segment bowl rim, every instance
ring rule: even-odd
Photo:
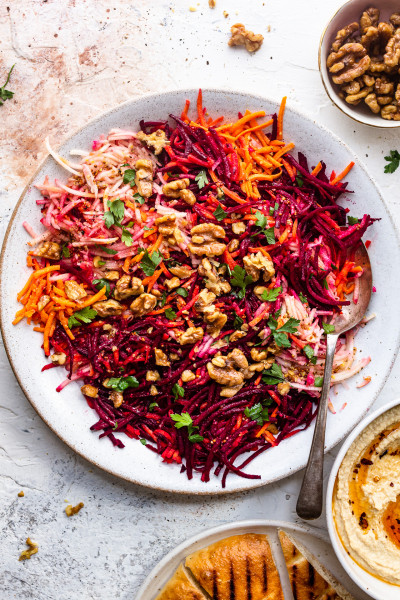
[[[367,585],[364,579],[359,576],[353,568],[353,560],[350,564],[346,562],[343,555],[346,551],[338,536],[333,516],[332,502],[334,487],[337,475],[344,458],[352,444],[368,426],[380,416],[392,409],[400,405],[400,396],[367,415],[355,428],[344,441],[341,447],[330,472],[327,488],[326,497],[326,519],[328,532],[331,544],[338,559],[344,569],[358,586],[369,595],[377,600],[382,600],[381,596],[375,594]],[[392,590],[400,587],[380,579],[378,579]],[[366,572],[372,577],[378,580],[372,573]]]
[[[331,23],[337,16],[354,2],[354,0],[348,0],[336,10],[325,26],[320,37],[318,52],[318,66],[321,79],[324,88],[327,95],[331,101],[343,114],[360,124],[379,129],[391,129],[400,127],[400,121],[386,121],[387,125],[381,124],[368,122],[360,118],[358,118],[352,114],[354,109],[349,107],[348,112],[343,109],[338,103],[336,99],[337,94],[332,94],[327,84],[324,71],[322,67],[322,46],[326,36],[328,28]],[[380,116],[379,118],[384,121]],[[329,79],[329,74],[327,76]]]

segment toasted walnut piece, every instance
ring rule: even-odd
[[[377,99],[376,94],[372,93],[369,93],[364,100],[367,105],[373,113],[378,114],[380,111],[380,107],[377,101]]]
[[[146,373],[146,381],[156,382],[157,381],[160,379],[160,375],[158,371],[154,370],[148,370]]]
[[[226,397],[230,398],[236,395],[242,388],[244,384],[244,382],[235,386],[225,387],[222,388],[220,394],[221,397]]]
[[[248,377],[248,362],[243,352],[240,349],[236,348],[225,357],[218,357],[224,362],[224,366],[217,366],[211,361],[207,363],[207,369],[209,376],[223,387],[220,394],[223,397],[232,397],[240,390],[244,383],[244,379]]]
[[[42,295],[38,302],[38,310],[39,312],[43,310],[51,300],[50,296],[46,295]]]
[[[210,362],[207,365],[207,370],[210,378],[216,381],[220,384],[229,387],[233,387],[244,383],[244,379],[243,375],[232,367],[226,368],[217,367]]]
[[[195,306],[195,309],[199,312],[203,312],[205,308],[213,303],[216,298],[216,296],[214,293],[210,292],[206,289],[203,289],[199,294],[194,306]]]
[[[112,299],[105,301],[101,301],[94,303],[92,307],[95,309],[100,317],[114,316],[118,316],[123,312],[124,308],[120,303]]]
[[[246,225],[244,222],[240,222],[240,221],[232,224],[232,230],[234,234],[239,235],[245,232],[246,230]]]
[[[104,273],[103,278],[110,281],[115,281],[119,279],[119,271],[115,270],[109,270]]]
[[[375,81],[375,77],[372,76],[367,73],[366,73],[362,76],[363,84],[369,87],[374,85]]]
[[[91,385],[88,384],[81,387],[81,392],[85,395],[92,398],[97,398],[98,396],[98,388],[95,387]]]
[[[38,551],[38,546],[36,543],[32,542],[29,536],[26,540],[26,544],[28,547],[28,549],[21,552],[19,559],[19,561],[30,559],[32,555],[36,554]]]
[[[376,94],[381,95],[388,95],[392,94],[394,90],[394,86],[393,82],[390,81],[386,75],[382,75],[382,76],[376,78],[374,85],[374,90]]]
[[[359,30],[359,26],[357,22],[353,22],[337,32],[334,42],[332,44],[332,51],[337,52],[340,48],[353,34]]]
[[[129,276],[131,275],[123,275],[117,282],[114,291],[114,298],[117,300],[122,300],[132,296],[136,296],[142,294],[144,291],[144,287],[140,278],[134,277]]]
[[[262,273],[264,281],[268,282],[275,273],[275,270],[270,256],[264,256],[260,251],[255,254],[253,253],[246,256],[243,258],[244,267],[248,275],[252,277],[253,281],[258,281],[261,274]]]
[[[142,131],[140,131],[136,134],[136,138],[145,143],[149,147],[153,147],[155,155],[159,155],[165,147],[170,142],[166,138],[165,131],[159,129],[154,132],[150,134],[146,134]]]
[[[383,106],[381,110],[381,117],[387,120],[392,120],[399,121],[400,119],[400,107],[395,104],[388,104],[390,105]]]
[[[391,95],[387,96],[377,96],[377,102],[380,106],[384,106],[389,104],[392,103],[393,99],[393,96]]]
[[[114,408],[119,408],[123,403],[124,398],[123,397],[123,393],[118,391],[111,391],[109,395],[111,401],[113,402]]]
[[[221,367],[225,367],[226,365],[226,358],[221,355],[217,355],[211,359],[211,361],[214,366]]]
[[[151,385],[150,388],[150,395],[154,396],[158,394],[159,393],[157,387],[155,385]]]
[[[395,32],[394,28],[391,23],[384,22],[380,22],[378,26],[379,42],[380,47],[379,50],[383,52],[386,46],[390,39],[394,34]]]
[[[136,173],[135,177],[135,181],[138,191],[140,195],[146,198],[150,197],[152,194],[153,168],[152,161],[144,159],[138,159],[135,164]]]
[[[180,286],[180,281],[178,277],[173,277],[173,278],[165,280],[164,284],[167,288],[169,292],[170,291]]]
[[[361,44],[365,47],[368,52],[370,52],[371,46],[379,40],[379,32],[377,27],[372,26],[367,28],[365,32],[361,38]]]
[[[262,297],[263,293],[268,291],[268,288],[264,286],[255,286],[254,290],[253,290],[255,295],[256,295],[259,300],[262,300]]]
[[[192,253],[196,255],[205,255],[209,257],[222,255],[227,245],[218,241],[218,238],[225,238],[225,231],[221,226],[211,223],[201,223],[201,224],[194,226],[191,230],[192,239],[189,248]]]
[[[37,249],[32,251],[32,255],[40,257],[45,258],[52,260],[59,260],[61,257],[61,247],[58,243],[46,241],[41,243]]]
[[[205,284],[207,288],[218,296],[222,294],[228,293],[231,289],[230,284],[224,279],[220,278],[216,270],[212,265],[208,258],[204,258],[198,268],[198,272],[201,276],[205,278]]]
[[[79,284],[75,281],[70,280],[64,282],[66,296],[71,300],[75,301],[84,298],[87,294],[86,290]]]
[[[243,24],[237,23],[231,27],[231,37],[227,44],[230,46],[244,46],[248,52],[256,52],[261,46],[263,42],[264,38],[261,34],[255,34],[251,31],[246,29]]]
[[[350,104],[355,105],[359,104],[363,98],[365,98],[368,94],[372,92],[373,88],[371,87],[365,87],[357,94],[355,94],[346,96],[346,102]]]
[[[229,242],[228,247],[229,252],[233,252],[237,250],[239,247],[239,242],[237,239],[233,239]]]
[[[167,367],[165,366],[170,366],[170,362],[166,354],[161,349],[155,348],[154,350],[155,358],[155,362],[157,366],[162,366]]]
[[[397,28],[400,27],[400,12],[395,12],[390,16],[389,20],[392,24],[393,26]]]
[[[82,502],[80,502],[80,503],[73,507],[72,505],[67,505],[67,508],[66,506],[65,511],[67,515],[67,517],[70,517],[76,514],[84,507],[84,503]]]
[[[185,189],[183,190],[182,190],[180,194],[180,198],[190,206],[193,206],[196,202],[197,200],[195,195],[191,190]]]
[[[214,8],[216,7],[216,0],[208,0],[209,7],[213,9]]]
[[[371,61],[370,57],[366,54],[366,50],[360,43],[348,43],[343,46],[336,52],[332,52],[327,59],[327,64],[329,71],[333,74],[332,78],[334,82],[339,85],[353,80],[360,76],[367,71]]]
[[[282,382],[277,385],[277,390],[279,394],[283,396],[287,394],[289,394],[288,393],[290,389],[290,384],[287,382]]]
[[[62,365],[63,365],[66,363],[66,359],[67,357],[65,353],[61,352],[57,353],[55,353],[50,356],[50,358],[53,364]]]
[[[372,56],[370,64],[369,69],[368,69],[370,73],[390,73],[393,69],[393,68],[384,63],[380,57]]]
[[[363,81],[359,78],[351,82],[344,85],[342,85],[341,90],[345,92],[347,94],[355,94],[359,93],[360,90],[363,85]]]
[[[203,329],[200,327],[190,327],[184,332],[183,332],[179,339],[179,343],[182,345],[193,344],[202,339],[203,339],[204,333]]]
[[[378,25],[380,11],[377,8],[371,7],[362,13],[360,20],[361,31],[364,33],[367,29],[369,27]]]
[[[388,42],[386,47],[386,51],[384,55],[384,64],[390,67],[394,67],[399,64],[400,54],[400,31],[390,38]]]
[[[250,353],[252,360],[256,361],[257,362],[263,360],[267,358],[267,351],[264,349],[252,348],[250,352]]]
[[[246,332],[238,330],[232,333],[229,338],[229,342],[234,342],[238,340],[247,335]]]
[[[171,236],[174,232],[176,219],[176,215],[172,213],[165,215],[161,217],[156,218],[155,223],[158,228],[159,233],[165,236]]]
[[[183,265],[176,265],[178,266],[169,267],[169,271],[174,275],[180,278],[181,279],[186,279],[190,277],[192,275],[193,271],[189,266]]]
[[[227,317],[228,316],[216,309],[214,305],[206,307],[203,311],[204,319],[207,325],[207,333],[214,338],[217,338],[227,321]]]
[[[400,84],[397,84],[395,95],[395,99],[398,104],[400,104]]]
[[[142,293],[134,300],[130,306],[130,310],[134,316],[139,317],[153,310],[157,302],[157,298],[153,294],[147,293]]]
[[[195,374],[190,370],[184,370],[181,376],[183,382],[186,383],[192,381],[197,378],[196,377]]]
[[[181,191],[189,187],[190,181],[187,177],[182,179],[179,179],[169,182],[163,186],[162,191],[164,195],[170,198],[174,198],[176,199],[180,198]]]

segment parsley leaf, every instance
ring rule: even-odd
[[[279,208],[279,204],[276,202],[275,202],[274,206],[269,208],[269,215],[272,216],[274,215],[275,211]]]
[[[103,279],[94,279],[92,282],[92,284],[97,288],[95,289],[101,290],[105,285],[106,289],[106,295],[109,296],[110,294],[110,284],[108,280],[101,278]]]
[[[310,361],[312,364],[316,364],[317,358],[314,354],[314,351],[312,347],[308,345],[304,346],[303,350],[307,357]]]
[[[128,182],[132,188],[135,184],[136,171],[133,169],[128,169],[124,171],[123,178],[123,183],[127,184]]]
[[[329,323],[323,323],[323,328],[325,333],[328,334],[333,333],[335,330],[335,326]]]
[[[263,407],[261,403],[258,403],[251,407],[247,407],[244,411],[245,416],[252,420],[257,422],[258,425],[262,426],[264,422],[269,421],[268,409]]]
[[[210,182],[209,181],[207,177],[207,174],[205,170],[202,170],[196,175],[195,180],[197,182],[199,189],[201,189]]]
[[[295,180],[298,187],[303,187],[304,183],[304,181],[301,175],[299,173],[297,176],[296,174]]]
[[[143,438],[141,440],[140,438],[140,442],[142,445],[146,445],[147,444],[147,440]]]
[[[392,173],[396,171],[400,164],[400,153],[396,150],[391,150],[388,156],[383,157],[388,163],[384,168],[384,172],[387,173]]]
[[[107,383],[107,387],[122,392],[128,388],[137,388],[139,385],[139,383],[135,376],[126,376],[128,377],[110,378]]]
[[[164,313],[167,319],[172,321],[176,320],[177,315],[176,314],[174,310],[170,308],[169,308],[165,310],[165,313]]]
[[[133,238],[131,233],[125,228],[122,228],[122,230],[121,241],[128,247],[132,246],[133,242]]]
[[[110,210],[104,213],[104,221],[105,225],[108,229],[114,225],[115,221],[114,222],[114,217]]]
[[[264,233],[266,238],[269,245],[272,245],[276,243],[274,227],[270,227],[270,228],[264,230]]]
[[[263,371],[263,377],[262,379],[265,384],[270,385],[275,385],[283,381],[284,377],[281,366],[274,362],[270,369]]]
[[[162,261],[162,257],[159,252],[155,251],[151,257],[146,249],[144,256],[141,261],[140,265],[144,273],[148,276],[152,276],[154,273],[156,268],[160,263]]]
[[[152,412],[154,408],[158,407],[160,405],[156,402],[151,402],[153,403],[150,403],[149,407],[149,411]]]
[[[165,290],[162,294],[162,295],[159,302],[160,302],[160,306],[163,307],[165,306],[166,302],[166,294]]]
[[[294,333],[297,331],[297,328],[301,321],[293,318],[289,318],[287,322],[282,325],[277,331],[281,332]]]
[[[74,313],[73,315],[69,317],[68,322],[68,326],[70,329],[73,327],[82,325],[82,322],[86,324],[91,322],[97,316],[97,312],[93,309],[89,307],[86,307],[81,310]]]
[[[265,303],[267,301],[271,302],[275,301],[281,292],[282,291],[282,287],[278,287],[268,290],[264,290],[262,294],[262,299]]]
[[[217,220],[220,221],[227,217],[227,213],[225,211],[221,206],[222,205],[218,205],[218,206],[214,212],[213,213]]]
[[[291,347],[291,343],[286,334],[279,331],[273,333],[273,337],[275,342],[278,347],[283,347],[287,348]]]
[[[323,280],[323,287],[328,290],[329,288],[328,283],[325,277]]]
[[[265,229],[268,223],[267,217],[262,213],[259,211],[257,211],[255,215],[257,217],[256,222],[255,224],[262,229]]]
[[[308,301],[306,297],[300,292],[299,294],[299,298],[301,302],[305,304],[309,302]]]
[[[317,387],[322,387],[323,383],[323,377],[315,377],[314,382],[314,386]]]
[[[355,217],[349,216],[347,216],[347,220],[349,225],[353,225],[359,223],[359,219]]]
[[[244,322],[244,320],[240,317],[237,315],[236,314],[233,325],[236,330],[239,330]]]
[[[70,258],[70,251],[66,243],[62,247],[62,256],[65,258]]]
[[[118,253],[118,251],[108,248],[104,246],[97,245],[96,247],[100,250],[107,254],[112,255],[114,255]]]
[[[172,391],[174,395],[175,399],[177,399],[184,396],[184,388],[182,387],[177,383],[176,382],[172,388]]]
[[[235,287],[239,287],[241,289],[238,293],[239,298],[244,298],[245,294],[245,290],[246,286],[253,282],[252,277],[246,273],[245,269],[236,264],[232,272],[232,277],[230,281],[231,285]]]
[[[184,288],[180,287],[175,290],[175,291],[177,294],[185,298],[188,296],[188,291]]]
[[[0,106],[2,106],[3,105],[5,100],[10,99],[13,97],[14,93],[9,90],[5,89],[10,79],[11,75],[12,72],[15,66],[15,64],[14,64],[9,71],[7,77],[5,84],[1,87],[0,88]]]
[[[135,193],[133,197],[135,201],[136,202],[140,205],[144,204],[145,202],[145,198],[141,195],[139,193]]]
[[[109,212],[111,212],[114,218],[115,224],[120,224],[123,218],[124,218],[125,210],[125,206],[123,202],[118,198],[117,199],[113,201],[109,200],[107,201],[107,205],[109,208]]]
[[[190,442],[194,443],[203,441],[204,439],[204,437],[197,433],[193,433],[193,429],[192,431],[189,427],[189,434],[188,438]]]
[[[199,428],[193,425],[192,419],[187,411],[180,414],[173,413],[170,415],[173,421],[175,421],[175,427],[180,430],[183,426],[188,428],[188,438],[190,442],[194,443],[203,441],[204,437],[194,431]]]

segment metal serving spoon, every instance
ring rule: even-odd
[[[363,273],[360,279],[359,297],[357,305],[353,303],[343,307],[341,316],[335,323],[335,331],[327,336],[327,346],[323,384],[309,458],[298,499],[296,509],[298,516],[307,520],[316,519],[321,515],[323,503],[323,469],[325,436],[328,402],[334,356],[338,337],[358,324],[364,316],[369,303],[372,291],[372,277],[371,266],[368,253],[362,242],[355,252],[355,263],[363,268]]]

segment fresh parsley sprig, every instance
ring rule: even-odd
[[[261,231],[265,236],[269,245],[272,245],[276,243],[274,227],[267,227],[268,223],[268,219],[264,214],[259,211],[257,211],[255,215],[256,216],[256,220],[255,224],[261,229]]]
[[[108,199],[107,204],[109,211],[104,212],[104,220],[105,226],[109,229],[111,226],[116,225],[120,226],[125,214],[125,206],[123,202],[118,198],[113,201]]]
[[[264,290],[261,297],[264,302],[268,302],[267,301],[271,302],[276,301],[276,300],[281,292],[282,291],[282,287],[280,285],[279,287],[270,289],[271,290]]]
[[[68,326],[70,329],[74,327],[79,326],[83,323],[87,324],[92,322],[97,315],[97,311],[89,307],[86,307],[81,310],[76,312],[68,318]]]
[[[203,441],[204,437],[197,433],[196,432],[199,426],[194,426],[192,418],[188,412],[184,412],[181,414],[173,413],[170,415],[172,420],[175,422],[175,428],[180,429],[183,427],[188,427],[188,438],[190,442],[194,443]]]
[[[145,253],[140,263],[140,267],[147,276],[152,276],[155,271],[157,266],[162,262],[163,258],[161,254],[157,251],[153,252],[151,256],[146,249]]]
[[[281,366],[274,362],[270,369],[263,371],[263,375],[262,379],[264,384],[271,385],[276,385],[284,381],[284,377]]]
[[[261,403],[257,403],[251,407],[247,407],[244,411],[245,416],[254,421],[261,427],[265,422],[269,421],[268,408],[264,408]]]
[[[223,209],[221,205],[218,205],[218,206],[214,212],[213,213],[215,217],[218,221],[221,221],[228,216],[224,209]]]
[[[110,378],[107,383],[107,387],[115,390],[121,392],[128,388],[137,388],[139,385],[139,381],[133,376],[126,376],[128,377]]]
[[[205,187],[209,182],[206,171],[204,170],[202,170],[196,175],[195,180],[197,182],[199,189],[201,189]]]
[[[383,157],[388,163],[384,168],[384,172],[387,173],[393,173],[396,171],[400,164],[400,153],[396,150],[391,150],[388,156]]]
[[[242,299],[245,295],[246,287],[253,282],[253,278],[245,272],[247,271],[238,265],[236,265],[231,273],[232,277],[230,280],[231,285],[235,287],[239,287],[240,289],[238,293],[238,297]]]
[[[5,84],[1,87],[0,88],[0,106],[2,106],[7,99],[11,99],[13,97],[14,93],[14,92],[11,91],[6,89],[6,87],[9,82],[11,75],[12,72],[15,66],[15,64],[14,64],[9,71],[7,77]]]
[[[271,329],[274,340],[277,346],[287,348],[291,347],[291,343],[288,337],[287,333],[295,333],[299,324],[300,324],[300,320],[295,319],[291,318],[278,329],[278,323],[276,317],[270,317],[268,321],[268,325]]]

